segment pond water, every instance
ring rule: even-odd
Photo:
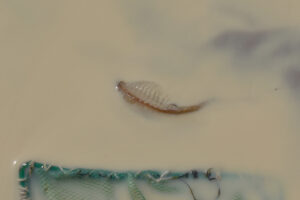
[[[30,160],[52,163],[57,165],[118,170],[161,169],[185,170],[214,167],[232,172],[258,174],[274,177],[282,182],[286,200],[297,200],[298,180],[300,176],[299,148],[300,86],[300,72],[299,1],[292,0],[244,1],[229,0],[225,2],[215,1],[142,1],[138,0],[120,1],[60,1],[56,0],[45,2],[34,0],[23,2],[14,0],[0,2],[0,72],[1,108],[0,148],[1,152],[0,177],[0,195],[7,200],[18,199],[17,186],[17,169],[22,162]],[[188,105],[209,99],[215,100],[200,111],[181,115],[169,115],[155,112],[137,105],[132,105],[125,101],[115,87],[119,80],[130,81],[153,81],[158,84],[180,105]]]

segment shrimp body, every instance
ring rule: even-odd
[[[204,107],[208,102],[206,101],[194,105],[188,106],[178,106],[177,104],[171,103],[168,97],[164,95],[160,88],[155,82],[144,81],[128,82],[121,81],[117,83],[117,87],[123,95],[125,99],[131,103],[137,103],[141,105],[161,113],[172,114],[182,114],[196,111]]]

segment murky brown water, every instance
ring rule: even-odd
[[[185,169],[215,166],[233,171],[256,172],[278,177],[285,183],[287,199],[296,200],[299,174],[299,127],[300,61],[297,55],[300,50],[298,1],[229,1],[222,3],[218,1],[185,2],[135,1],[87,1],[83,2],[57,1],[42,2],[31,0],[24,3],[14,0],[0,2],[0,88],[1,92],[0,109],[1,128],[0,141],[1,158],[0,171],[0,191],[2,197],[8,200],[16,199],[16,166],[26,160],[37,160],[72,166],[121,169],[160,168]],[[199,112],[180,116],[162,115],[130,105],[124,101],[115,89],[117,80],[148,80],[157,82],[182,104],[188,104],[211,98],[218,100]]]

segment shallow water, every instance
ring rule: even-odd
[[[197,167],[216,167],[236,172],[259,173],[279,178],[285,185],[286,199],[296,200],[300,165],[297,156],[300,152],[299,142],[300,88],[300,60],[298,55],[300,50],[298,1],[238,1],[232,0],[221,3],[217,1],[187,1],[183,2],[165,1],[84,1],[56,1],[42,2],[34,0],[24,3],[14,0],[0,2],[0,59],[1,121],[0,148],[1,152],[0,177],[0,194],[8,200],[18,199],[16,180],[17,165],[28,160],[45,161],[61,165],[113,169],[144,169],[153,168],[185,170]],[[201,111],[181,116],[163,115],[126,103],[115,88],[117,80],[133,81],[138,80],[154,81],[160,85],[180,104],[190,104],[212,98],[217,100]]]

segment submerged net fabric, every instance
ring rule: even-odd
[[[19,182],[21,189],[21,200],[116,200],[120,199],[125,200],[168,199],[176,199],[195,200],[203,199],[212,200],[216,199],[229,200],[284,200],[282,185],[278,181],[259,176],[223,172],[219,174],[210,169],[206,170],[192,170],[184,172],[154,171],[156,170],[132,171],[117,172],[107,170],[89,169],[79,168],[73,169],[56,166],[31,161],[21,165],[19,172]],[[123,193],[118,192],[123,189]]]
[[[100,180],[98,179],[93,179],[86,177],[67,177],[55,178],[46,172],[42,169],[38,169],[35,173],[37,175],[36,180],[41,187],[41,189],[48,200],[62,200],[60,199],[85,200],[106,199],[108,200],[113,199],[113,185],[109,180],[105,179]]]

